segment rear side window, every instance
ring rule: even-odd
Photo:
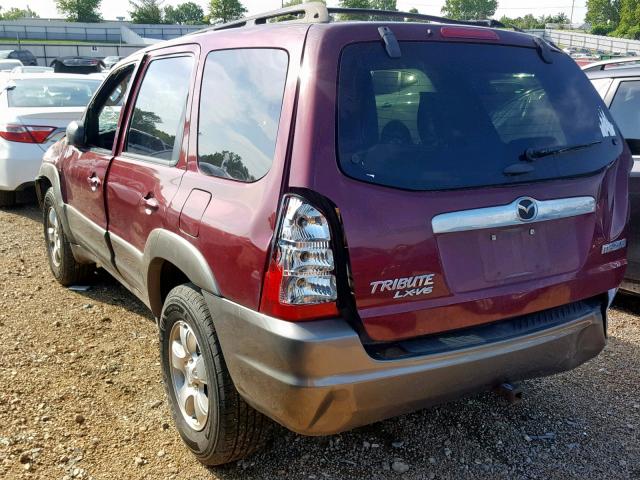
[[[193,57],[189,56],[158,59],[151,62],[142,81],[136,100],[129,127],[125,148],[126,152],[162,162],[177,163],[179,157],[184,127],[187,102],[193,65]]]
[[[622,133],[630,147],[634,155],[640,154],[640,81],[627,81],[620,83],[610,107],[610,110]]]
[[[206,174],[246,182],[253,182],[263,177],[270,169],[274,155],[288,66],[288,56],[285,51],[276,49],[238,49],[212,52],[207,56],[202,83],[198,132],[198,160],[201,171]]]
[[[363,181],[410,190],[439,190],[509,184],[580,175],[596,171],[615,159],[621,150],[610,140],[616,133],[606,108],[584,75],[567,55],[554,55],[554,63],[550,65],[543,62],[535,49],[482,44],[401,42],[402,58],[391,59],[379,43],[363,43],[346,46],[341,57],[338,92],[338,152],[341,168],[347,175]],[[531,172],[513,176],[507,167],[525,160],[526,150],[595,143],[592,147],[538,159]]]

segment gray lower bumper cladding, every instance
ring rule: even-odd
[[[210,294],[205,294],[231,375],[238,391],[252,406],[291,430],[304,435],[329,435],[437,404],[508,381],[513,382],[569,370],[596,356],[605,347],[606,339],[602,314],[599,309],[551,328],[513,339],[465,349],[397,360],[376,360],[367,353],[355,331],[342,319],[297,323],[283,321],[266,316]]]

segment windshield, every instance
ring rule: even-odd
[[[59,79],[52,77],[35,79],[16,79],[8,90],[8,107],[83,107],[88,104],[93,94],[100,84],[100,80],[68,79]]]
[[[622,147],[610,141],[617,134],[606,108],[585,76],[567,55],[554,55],[554,64],[544,63],[535,49],[481,44],[401,42],[402,57],[391,59],[379,43],[361,43],[345,47],[341,60],[338,107],[338,154],[342,170],[349,176],[372,183],[413,190],[431,190],[465,188],[533,181],[586,174],[601,169],[620,155]],[[505,173],[506,167],[526,160],[526,149],[545,149],[593,143],[592,147],[550,156],[518,176]]]

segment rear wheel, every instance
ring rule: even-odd
[[[270,429],[271,421],[248,405],[240,396],[233,384],[223,357],[210,313],[202,295],[193,284],[177,286],[167,295],[160,321],[160,353],[164,382],[174,420],[182,438],[201,463],[208,465],[220,465],[235,461],[250,455],[262,446]]]
[[[15,205],[15,192],[13,191],[0,191],[0,207],[10,207]]]
[[[53,189],[50,188],[45,195],[43,205],[43,216],[44,234],[47,250],[48,259],[51,271],[58,282],[64,286],[69,286],[86,280],[94,269],[93,265],[80,264],[75,259],[72,252],[70,244],[65,234],[60,218],[59,213],[55,206],[55,195]]]

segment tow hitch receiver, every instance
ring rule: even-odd
[[[502,383],[494,389],[495,392],[506,400],[511,404],[515,404],[519,403],[522,399],[523,393],[521,389],[519,384]]]

